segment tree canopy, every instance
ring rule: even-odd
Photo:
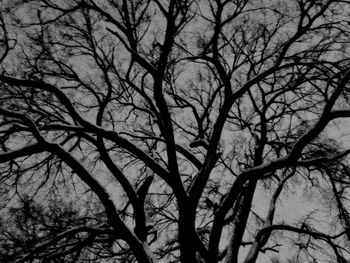
[[[350,115],[350,1],[327,0],[0,0],[0,262],[130,262],[149,263],[162,262],[203,263],[304,262],[347,262],[350,258],[350,207],[348,203],[350,180],[349,154],[350,142],[346,136]]]

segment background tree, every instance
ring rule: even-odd
[[[1,146],[0,167],[2,217],[0,233],[0,257],[3,262],[207,262],[256,262],[259,258],[263,261],[317,262],[321,260],[345,262],[350,258],[349,241],[350,218],[348,204],[350,176],[347,156],[350,152],[349,143],[341,136],[350,117],[349,100],[349,84],[350,2],[335,0],[284,0],[280,1],[218,0],[28,0],[1,1],[0,32],[0,140]]]

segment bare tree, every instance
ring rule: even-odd
[[[280,1],[218,0],[0,0],[0,92],[0,163],[1,197],[0,259],[4,262],[205,262],[248,263],[269,260],[273,262],[317,262],[321,259],[331,262],[349,262],[350,219],[348,203],[350,180],[348,157],[350,146],[341,135],[346,129],[350,115],[349,103],[350,57],[350,2],[335,0],[284,0]]]

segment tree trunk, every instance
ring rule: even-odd
[[[228,248],[227,257],[226,255],[225,263],[238,263],[238,254],[241,243],[245,230],[247,222],[251,207],[252,201],[254,194],[256,186],[256,181],[249,182],[244,194],[244,196],[238,208],[237,214],[234,220],[234,228],[233,232]]]

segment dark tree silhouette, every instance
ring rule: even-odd
[[[344,136],[350,115],[349,101],[350,77],[350,1],[327,0],[66,0],[0,0],[0,192],[1,196],[0,257],[1,262],[180,262],[184,263],[245,262],[349,262],[350,219],[348,202],[350,181],[348,157],[350,146]]]

